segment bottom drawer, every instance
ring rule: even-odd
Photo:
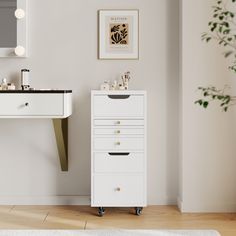
[[[146,192],[144,186],[144,175],[95,175],[93,181],[93,189],[92,202],[92,206],[115,207],[126,207],[145,206],[146,202],[144,197]]]

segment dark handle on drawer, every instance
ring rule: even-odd
[[[129,95],[109,95],[107,96],[111,99],[127,99],[131,96]]]
[[[130,153],[109,153],[110,156],[126,156],[130,155]]]

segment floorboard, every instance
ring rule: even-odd
[[[79,230],[88,229],[211,229],[218,230],[222,236],[236,236],[236,214],[232,213],[227,213],[217,214],[213,213],[205,214],[181,214],[176,206],[150,206],[144,209],[141,216],[134,215],[134,210],[129,208],[108,208],[104,217],[97,217],[97,208],[92,208],[88,206],[0,206],[0,229],[81,229]]]

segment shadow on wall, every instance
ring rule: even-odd
[[[76,174],[74,179],[78,179],[78,177],[83,180],[84,184],[82,185],[85,187],[79,186],[74,186],[75,190],[71,189],[70,193],[75,191],[76,195],[90,195],[90,173],[90,156],[90,149],[91,151],[90,144],[90,112],[91,114],[90,107],[90,90],[85,90],[83,94],[79,94],[78,96],[74,95],[74,110],[72,115],[69,121],[69,144],[70,172]]]
[[[166,82],[167,106],[166,110],[167,124],[166,131],[167,129],[166,140],[166,154],[167,158],[166,163],[166,176],[167,180],[166,193],[167,196],[178,196],[178,190],[179,182],[177,177],[179,176],[178,171],[179,173],[179,91],[179,83],[180,81],[179,74],[179,22],[180,18],[179,9],[180,0],[166,0],[167,7],[166,5],[167,13],[166,11],[167,20],[167,37],[168,41],[166,45],[167,45],[167,50],[166,65],[167,63],[166,74],[168,79]],[[169,199],[169,204],[177,204],[177,199]]]

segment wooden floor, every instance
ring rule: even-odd
[[[120,229],[211,229],[218,230],[222,236],[236,236],[236,214],[181,214],[175,206],[152,206],[145,208],[141,216],[137,216],[132,213],[133,209],[119,209],[115,208],[111,209],[106,209],[106,213],[104,217],[97,217],[97,210],[86,206],[0,206],[0,229],[115,229],[119,228]]]

